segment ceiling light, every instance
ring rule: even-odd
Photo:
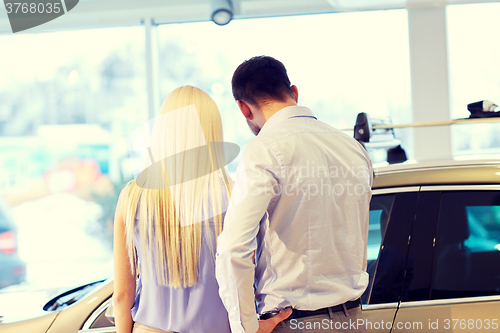
[[[212,21],[218,25],[225,25],[229,23],[232,19],[233,15],[233,6],[231,0],[210,0],[212,15],[211,17]]]

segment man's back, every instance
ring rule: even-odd
[[[366,271],[366,244],[368,232],[368,210],[371,193],[371,165],[367,154],[356,141],[337,130],[314,118],[307,108],[289,107],[278,112],[268,121],[254,141],[261,141],[275,157],[275,163],[267,167],[276,179],[272,199],[267,210],[270,219],[261,221],[258,239],[256,277],[256,298],[260,314],[289,306],[302,310],[312,310],[341,303],[360,297],[369,282]]]
[[[297,106],[299,94],[296,86],[292,85],[283,64],[272,57],[258,56],[245,61],[235,70],[232,80],[233,95],[251,130],[257,137],[248,144],[238,167],[223,230],[218,239],[216,266],[216,274],[221,298],[228,312],[232,332],[271,332],[274,328],[281,332],[293,332],[292,321],[321,318],[342,323],[345,318],[334,312],[343,311],[345,316],[356,319],[360,313],[359,302],[345,302],[359,298],[367,285],[368,277],[365,271],[369,204],[371,193],[372,172],[370,159],[360,144],[337,130],[317,120],[309,109]],[[255,310],[256,299],[261,317],[257,320]],[[276,312],[287,307],[294,307],[293,311],[287,310]]]

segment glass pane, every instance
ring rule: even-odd
[[[390,210],[385,209],[389,207],[386,200],[382,207],[384,207],[380,220],[381,226],[381,230],[384,234],[382,247],[377,261],[370,264],[367,270],[371,277],[374,276],[373,282],[368,286],[367,291],[363,297],[367,299],[367,304],[374,304],[395,302],[400,301],[403,284],[406,288],[412,277],[404,274],[408,271],[411,275],[412,267],[407,267],[408,239],[412,229],[415,213],[418,193],[414,192],[400,193],[391,198],[389,195],[383,197],[394,201]],[[387,216],[383,217],[385,212]]]
[[[441,210],[436,241],[436,251],[434,269],[432,299],[496,295],[500,295],[500,191],[486,191],[484,192],[455,192],[443,194]]]
[[[0,313],[13,312],[13,304],[22,305],[23,314],[41,310],[39,306],[56,292],[90,282],[107,278],[112,275],[112,243],[113,219],[118,194],[124,183],[132,177],[128,160],[127,137],[131,130],[147,119],[147,111],[144,57],[144,27],[117,28],[37,34],[19,34],[0,37],[2,48],[0,55],[0,194],[6,203],[0,206],[0,215],[12,216],[14,242],[0,233],[0,280],[7,281],[3,286],[10,285],[0,297]],[[36,295],[16,296],[14,303],[3,299],[13,292],[25,290],[49,290]],[[9,244],[14,244],[12,253],[1,253]],[[14,274],[18,279],[9,279]],[[22,281],[21,285],[11,285]]]
[[[368,262],[375,260],[378,258],[380,247],[387,223],[389,215],[391,211],[395,194],[388,194],[386,195],[382,195],[374,196],[370,202],[369,223],[368,249],[367,254],[367,258]]]
[[[455,5],[447,7],[450,90],[451,118],[467,118],[470,114],[467,108],[467,104],[483,100],[489,100],[500,106],[500,68],[497,63],[500,58],[500,44],[495,42],[498,38],[498,18],[500,14],[500,3],[490,4]],[[500,150],[500,124],[476,124],[470,125],[452,126],[452,140],[454,154],[498,154]]]
[[[467,206],[466,209],[467,217],[469,224],[469,237],[464,242],[465,246],[469,248],[472,253],[477,252],[500,251],[500,206]]]
[[[376,260],[378,256],[383,235],[382,236],[381,226],[382,222],[381,221],[384,211],[380,209],[381,210],[370,210],[369,215],[369,233],[367,247],[368,247],[367,256],[368,261]],[[385,215],[384,220],[387,220],[387,215]]]
[[[377,258],[379,254],[380,248],[394,200],[395,194],[388,194],[386,195],[381,195],[373,196],[370,203],[369,222],[369,229],[367,249],[367,271],[370,277],[369,285],[362,297],[363,304],[367,303],[369,294],[375,271]]]
[[[290,79],[299,88],[299,105],[310,107],[318,118],[338,128],[352,128],[358,112],[367,112],[375,116],[392,116],[395,123],[403,123],[411,120],[407,16],[404,10],[327,14],[240,20],[235,20],[223,28],[210,22],[164,25],[159,27],[161,50],[161,82],[163,98],[177,86],[188,84],[197,86],[212,95],[222,114],[226,141],[233,142],[243,147],[253,137],[232,96],[231,87],[232,74],[240,63],[254,56],[267,55],[275,57],[286,65]],[[228,166],[233,172],[239,158]]]

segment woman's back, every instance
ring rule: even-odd
[[[114,255],[115,259],[115,320],[118,333],[131,333],[133,322],[166,331],[181,332],[230,332],[227,313],[219,297],[215,273],[215,263],[216,237],[221,233],[223,214],[226,210],[232,184],[225,162],[224,147],[218,143],[223,142],[221,117],[215,102],[202,90],[188,85],[173,91],[166,99],[162,106],[158,117],[140,126],[133,136],[132,144],[144,154],[145,160],[142,169],[135,173],[137,177],[122,190],[115,215]],[[136,260],[138,258],[140,279],[136,281]]]
[[[144,265],[140,265],[140,277],[137,286],[136,297],[132,311],[132,316],[135,321],[145,325],[167,331],[180,332],[213,332],[221,333],[230,332],[228,316],[218,293],[218,285],[215,278],[215,263],[213,255],[216,247],[213,219],[200,223],[201,233],[201,240],[198,275],[198,281],[196,285],[189,287],[174,288],[156,284],[155,270],[149,269],[146,274]],[[140,245],[139,222],[139,207],[136,216],[136,222],[134,236],[139,263],[144,263],[146,252]],[[156,266],[157,261],[153,253],[148,262]],[[211,232],[207,232],[206,227],[211,228]],[[208,225],[201,225],[207,222]]]

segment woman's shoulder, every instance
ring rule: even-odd
[[[135,182],[135,180],[131,180],[124,186],[120,193],[118,198],[117,207],[122,208],[123,213],[127,210],[125,208],[128,206],[130,198],[132,197],[133,191],[137,190],[137,186]]]

